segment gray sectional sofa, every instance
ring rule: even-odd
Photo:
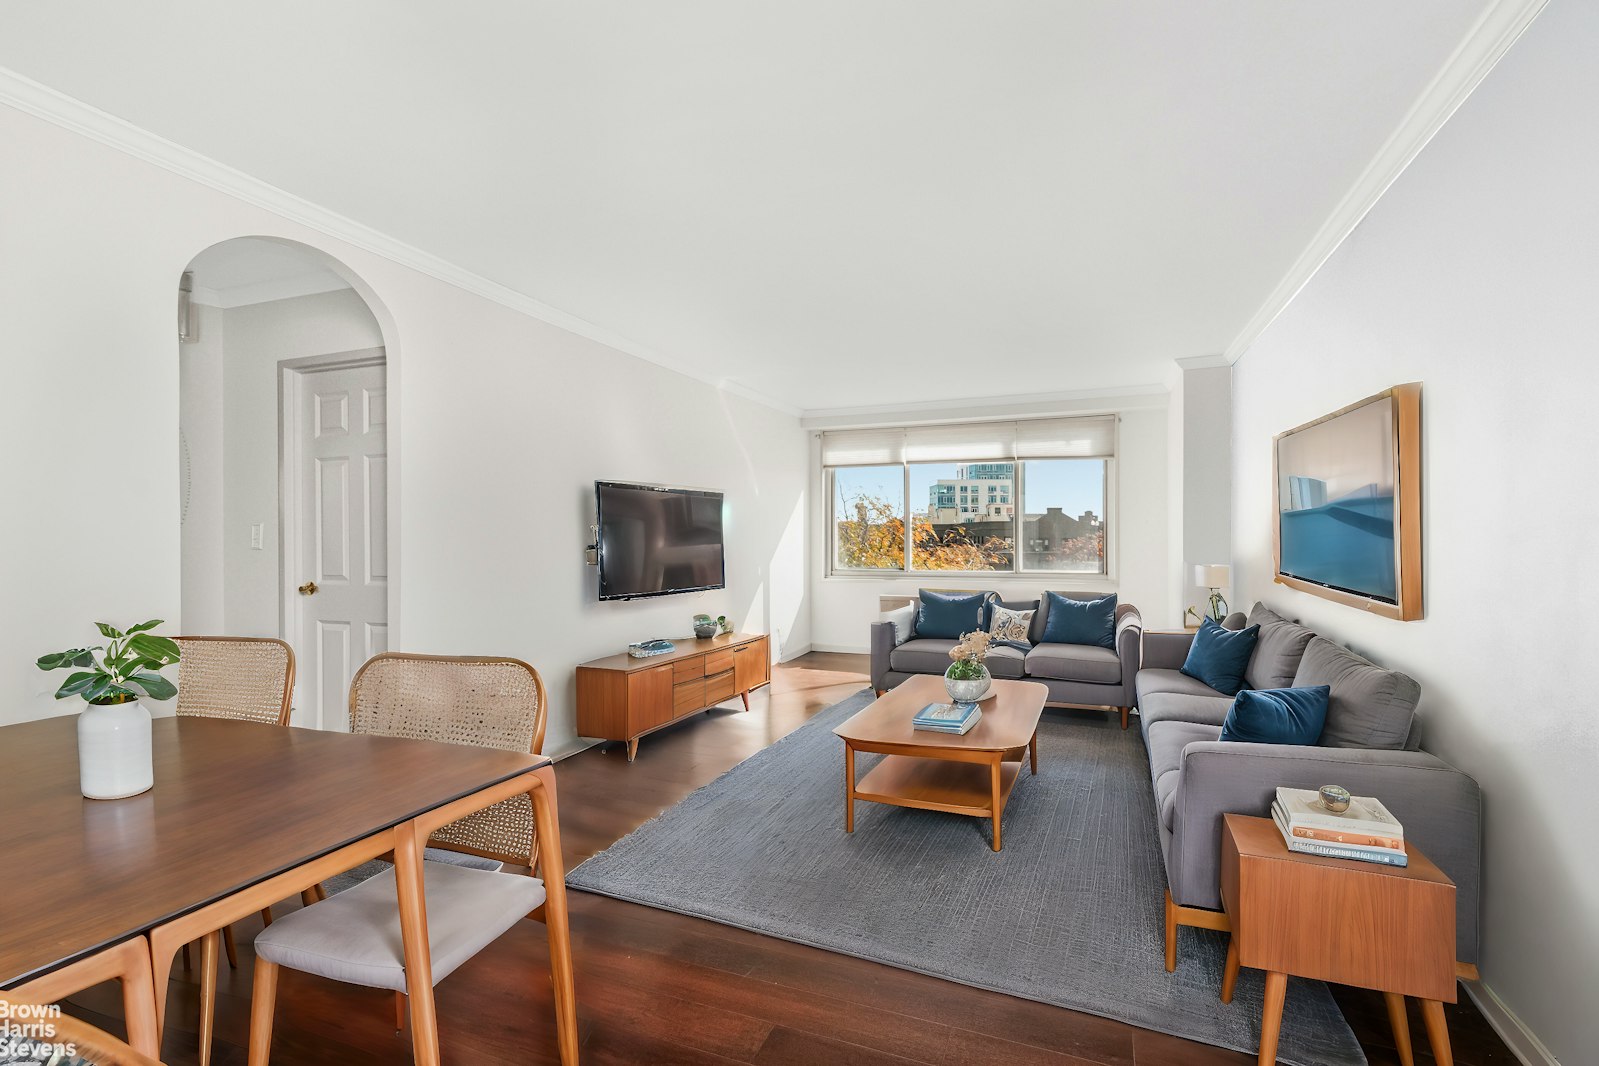
[[[1166,906],[1167,970],[1174,969],[1178,926],[1227,928],[1218,890],[1222,815],[1232,813],[1266,816],[1279,786],[1310,789],[1338,783],[1357,795],[1377,796],[1404,825],[1405,835],[1453,879],[1457,887],[1457,960],[1474,966],[1478,956],[1482,799],[1475,780],[1422,749],[1415,711],[1421,687],[1406,674],[1382,668],[1257,603],[1247,618],[1235,614],[1223,624],[1232,629],[1259,624],[1260,633],[1245,675],[1245,687],[1259,689],[1328,684],[1331,691],[1326,725],[1318,746],[1222,742],[1217,739],[1233,699],[1180,672],[1194,635],[1190,633],[1144,633],[1141,667],[1135,681],[1141,730],[1148,754],[1168,883]]]
[[[1139,669],[1142,621],[1138,610],[1130,604],[1118,603],[1115,615],[1115,650],[1094,646],[1040,642],[1047,623],[1047,596],[1037,600],[1003,600],[992,594],[999,605],[1015,610],[1035,610],[1029,635],[1034,645],[1030,652],[1003,646],[991,646],[986,663],[991,675],[998,679],[1041,681],[1049,689],[1049,702],[1054,705],[1110,709],[1119,712],[1122,728],[1127,728],[1129,711],[1134,701],[1134,682]],[[871,626],[871,685],[879,696],[915,674],[943,674],[950,666],[949,652],[956,640],[918,637],[915,632],[915,602]],[[1093,592],[1061,592],[1068,598],[1090,600],[1107,594]]]

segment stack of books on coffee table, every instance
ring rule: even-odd
[[[960,702],[956,703],[933,703],[926,706],[913,717],[914,730],[939,732],[963,735],[971,730],[983,716],[977,702]]]
[[[1408,866],[1402,826],[1378,799],[1370,797],[1351,797],[1347,811],[1336,813],[1326,807],[1316,791],[1278,787],[1272,809],[1272,817],[1289,850],[1314,855],[1379,863],[1401,867]]]

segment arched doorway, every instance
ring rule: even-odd
[[[240,237],[211,246],[196,256],[183,273],[179,294],[180,430],[183,631],[192,635],[280,636],[293,646],[298,664],[292,724],[329,729],[346,729],[348,680],[363,661],[392,645],[395,537],[390,488],[395,476],[389,424],[391,339],[386,314],[347,267],[315,248],[274,238]]]

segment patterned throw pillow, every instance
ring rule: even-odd
[[[991,608],[989,632],[995,641],[1010,644],[1019,644],[1030,647],[1029,634],[1035,610],[1014,610],[995,604]]]

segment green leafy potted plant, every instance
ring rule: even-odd
[[[992,638],[987,632],[975,631],[963,635],[961,639],[948,653],[953,662],[945,674],[946,691],[954,702],[973,702],[985,697],[991,685],[991,676],[984,662]]]
[[[56,699],[80,696],[88,705],[79,717],[78,730],[81,793],[90,799],[116,799],[140,794],[153,786],[153,765],[150,712],[138,701],[142,695],[162,701],[176,695],[176,687],[158,671],[179,661],[180,651],[177,642],[150,632],[163,622],[157,618],[122,631],[101,621],[95,625],[108,644],[44,655],[36,661],[40,670],[75,669],[55,692]]]

